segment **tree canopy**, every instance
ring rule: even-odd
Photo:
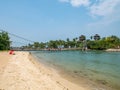
[[[10,37],[9,39],[8,33],[3,31],[4,32],[0,32],[0,50],[9,50],[10,48]]]
[[[103,50],[111,48],[120,48],[120,38],[114,35],[106,37],[100,38],[102,37],[98,34],[94,34],[96,35],[91,36],[88,40],[85,35],[81,35],[78,37],[76,37],[70,40],[68,37],[65,41],[63,40],[50,40],[50,41],[46,43],[40,42],[42,43],[36,42],[32,45],[28,45],[29,49],[31,46],[35,46],[33,47],[37,49],[54,48],[56,49],[59,48],[78,48],[80,49],[85,48],[87,47],[88,49],[97,50]]]

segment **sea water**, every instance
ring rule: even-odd
[[[33,51],[32,53],[37,57],[38,57],[41,62],[45,63],[50,66],[53,66],[58,69],[63,71],[65,76],[68,76],[72,78],[76,78],[77,79],[72,79],[74,83],[74,81],[81,81],[81,77],[97,83],[99,85],[104,84],[102,85],[108,86],[112,88],[112,90],[120,90],[120,52],[113,52],[95,51]],[[99,89],[94,89],[97,90]],[[103,90],[105,89],[100,89]]]

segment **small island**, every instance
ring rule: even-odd
[[[81,35],[78,37],[76,37],[71,40],[68,38],[65,40],[50,40],[50,41],[45,43],[43,42],[33,42],[31,45],[30,43],[27,45],[26,46],[14,47],[10,46],[12,45],[10,44],[14,42],[10,41],[10,36],[9,38],[8,32],[2,31],[0,34],[0,50],[7,50],[11,49],[18,50],[56,50],[54,51],[59,50],[98,50],[113,51],[120,51],[120,38],[114,35],[113,35],[106,37],[102,37],[98,34],[93,35],[95,36],[90,36],[90,37],[88,40],[85,35]]]
[[[26,46],[24,46],[20,47],[24,50],[98,50],[113,51],[120,51],[120,50],[117,49],[120,49],[120,38],[114,35],[113,35],[106,37],[102,37],[98,34],[93,35],[95,36],[90,36],[90,39],[87,39],[85,35],[82,35],[78,37],[74,38],[71,41],[68,37],[66,40],[50,40],[50,41],[45,43],[41,42],[34,42],[34,44],[29,44]]]
[[[90,37],[90,39],[87,39],[85,35],[80,35],[79,37],[73,38],[71,41],[68,37],[66,40],[49,40],[51,41],[45,43],[41,42],[34,42],[25,46],[16,47],[12,47],[11,44],[14,42],[10,40],[9,32],[2,31],[1,33],[0,31],[0,51],[1,49],[0,56],[1,57],[0,64],[0,74],[0,89],[5,90],[8,88],[12,88],[12,90],[30,90],[28,89],[35,90],[54,90],[52,89],[59,90],[89,90],[93,90],[93,88],[97,88],[98,89],[102,88],[106,90],[113,90],[117,88],[119,89],[120,88],[117,82],[116,78],[115,77],[115,82],[109,82],[108,78],[109,78],[113,77],[109,74],[106,79],[104,80],[103,78],[99,79],[100,77],[92,77],[92,79],[86,76],[94,75],[98,75],[97,72],[98,72],[105,77],[104,73],[99,72],[102,70],[98,67],[104,64],[104,67],[108,66],[111,67],[115,65],[111,64],[112,58],[114,58],[115,57],[111,55],[114,53],[108,53],[104,52],[100,53],[96,53],[101,50],[109,52],[113,51],[116,52],[120,51],[120,38],[114,35],[113,35],[106,37],[102,37],[98,34],[94,34],[96,35]],[[44,57],[41,60],[42,52],[41,50],[45,50],[44,54],[42,55],[44,56],[52,61],[51,57],[59,56],[60,57],[55,60],[62,64],[59,60],[66,63],[67,60],[68,65],[66,66],[71,66],[71,64],[68,64],[72,62],[72,67],[76,67],[77,64],[79,64],[79,71],[76,70],[68,72],[64,69],[61,73],[62,67],[61,70],[58,64],[58,66],[54,63],[52,63],[53,66],[59,68],[59,70],[55,69],[47,65],[50,64],[51,66],[51,63],[45,64],[40,61],[45,61]],[[81,71],[82,61],[83,63],[84,64],[82,68],[86,68],[87,66],[89,69],[89,74],[87,71],[88,69],[86,70]],[[63,53],[64,54],[60,54],[61,52],[48,52],[51,51],[60,51],[62,50],[67,50],[62,52]],[[90,62],[91,63],[98,69],[90,67],[89,66]],[[116,65],[116,68],[108,68],[113,71],[118,69]],[[90,50],[92,51],[86,53],[81,52],[86,50]],[[104,59],[101,59],[104,57],[105,59],[108,63],[103,63]],[[115,60],[118,61],[119,59],[119,55]],[[89,86],[88,83],[89,81],[90,85],[94,84],[94,86]],[[66,77],[62,76],[64,71],[64,75],[68,75]],[[51,55],[50,57],[46,57],[47,54]],[[118,76],[119,71],[118,73],[112,73]],[[84,82],[83,84],[79,81],[83,80]],[[78,82],[75,82],[71,79],[74,79]],[[19,36],[12,34],[13,35],[20,38]],[[98,55],[102,58],[96,59],[99,56]],[[84,85],[88,86],[90,87],[84,87]],[[77,57],[72,57],[75,55]],[[63,60],[60,58],[62,56]],[[115,58],[118,54],[114,54],[116,55]],[[87,61],[86,64],[84,61]],[[64,68],[66,64],[64,65],[63,63]],[[69,54],[69,58],[67,57]],[[117,66],[117,62],[115,63]],[[111,87],[108,86],[111,85]],[[26,40],[28,39],[23,39]],[[9,52],[7,51],[10,50]],[[53,55],[51,54],[54,53]],[[86,59],[81,59],[84,58]],[[73,60],[68,60],[71,59]]]

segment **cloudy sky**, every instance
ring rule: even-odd
[[[72,38],[80,36],[82,34],[86,35],[88,39],[91,35],[98,34],[102,36],[116,35],[120,37],[120,0],[0,0],[0,29],[2,29],[14,34],[16,34],[25,38],[27,38],[34,41],[45,42],[51,40],[62,39],[66,40],[67,37]]]

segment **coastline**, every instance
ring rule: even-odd
[[[108,49],[105,51],[110,52],[120,52],[120,49]]]
[[[63,55],[63,52],[61,55],[61,51],[60,53],[58,52],[51,52],[51,53],[50,55],[49,50],[47,53],[43,52],[44,53],[34,52],[36,53],[32,52],[34,53],[30,52],[35,56],[36,59],[37,57],[38,62],[43,63],[41,64],[45,65],[45,67],[54,69],[62,78],[66,79],[71,82],[86,88],[86,87],[90,89],[88,90],[120,90],[115,88],[117,87],[115,86],[116,87],[112,86],[113,85],[109,82],[108,78],[107,80],[103,77],[104,78],[99,78],[100,75],[99,74],[97,79],[94,74],[95,73],[98,73],[93,70],[94,71],[90,71],[94,73],[87,73],[83,68],[83,70],[77,69],[67,69],[63,66],[65,65],[60,63],[67,60],[67,58],[61,59],[58,58],[61,58],[65,56],[61,56]],[[55,58],[56,56],[57,55],[61,57],[57,58],[56,57],[56,59],[51,57],[53,54]],[[69,65],[73,65],[75,65],[71,63],[71,64],[68,62],[65,64],[69,67]],[[58,62],[55,65],[54,61],[56,62],[57,59],[58,59]],[[69,60],[70,58],[72,61],[76,58],[72,58],[72,60],[70,56]],[[93,74],[95,76],[94,77],[96,78],[92,78]],[[64,54],[64,55],[68,56],[68,54]],[[62,61],[59,62],[59,60],[60,60]],[[78,62],[81,63],[83,62]],[[67,53],[66,51],[65,53]],[[50,59],[52,60],[49,60]],[[61,64],[58,64],[59,63]],[[68,66],[67,64],[68,63]]]
[[[7,64],[9,60],[10,57],[11,59],[11,57],[7,51],[4,51],[0,52],[0,69],[4,68]],[[6,58],[6,56],[7,56],[7,57]]]
[[[0,89],[5,90],[89,90],[89,88],[84,87],[76,85],[77,84],[72,83],[69,81],[63,78],[54,70],[50,68],[45,67],[42,63],[38,62],[29,52],[16,51],[15,54],[16,55],[9,56],[11,55],[7,54],[8,58],[6,58],[7,59],[6,63],[3,68],[0,69]],[[5,57],[7,56],[5,56],[1,59],[5,60]],[[2,55],[4,55],[4,53],[0,53]],[[0,62],[3,63],[1,60]],[[7,51],[6,53],[8,53]]]

